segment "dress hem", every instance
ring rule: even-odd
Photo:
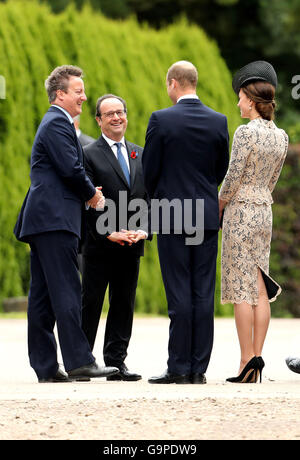
[[[257,264],[257,265],[260,270],[261,271],[266,288],[268,296],[268,301],[271,303],[277,300],[277,297],[281,294],[282,290],[282,289],[276,281],[275,281],[263,270],[259,264]],[[247,298],[242,299],[240,298],[237,300],[226,300],[222,299],[220,304],[226,304],[230,303],[235,304],[240,304],[244,302],[248,303],[248,304],[257,306],[258,304],[258,300],[257,298],[255,302],[251,299]]]

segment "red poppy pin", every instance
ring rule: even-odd
[[[138,157],[138,153],[137,152],[133,150],[131,153],[131,155],[130,155],[132,159],[136,159]]]

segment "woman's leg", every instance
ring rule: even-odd
[[[257,356],[261,356],[264,343],[267,332],[269,326],[270,318],[270,306],[268,297],[264,281],[262,275],[261,271],[262,270],[258,269],[258,292],[259,294],[258,305],[254,307],[254,317],[253,340],[254,354]]]
[[[245,302],[234,305],[235,320],[237,329],[241,352],[241,359],[239,373],[240,373],[249,360],[255,355],[260,357],[269,325],[270,319],[270,306],[265,284],[262,277],[261,270],[258,268],[258,305],[253,306]]]
[[[251,305],[246,302],[238,304],[234,304],[234,308],[235,320],[238,336],[241,352],[241,359],[239,373],[240,373],[250,359],[255,355],[253,343],[253,309],[252,305]]]

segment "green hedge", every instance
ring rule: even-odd
[[[0,302],[4,297],[27,295],[29,283],[29,247],[16,241],[12,233],[19,209],[29,185],[29,164],[32,144],[37,127],[48,106],[44,82],[54,67],[64,64],[78,65],[84,69],[87,99],[81,119],[81,129],[95,138],[99,136],[99,129],[94,119],[95,105],[97,98],[104,93],[113,92],[127,99],[129,120],[127,138],[143,146],[149,116],[153,111],[170,105],[165,86],[166,71],[173,62],[183,59],[191,61],[197,66],[199,73],[198,94],[204,103],[227,115],[231,137],[240,122],[235,96],[231,88],[231,76],[214,42],[198,27],[190,25],[183,19],[171,26],[159,31],[138,24],[134,18],[123,22],[110,20],[86,7],[80,13],[72,6],[59,15],[52,14],[47,6],[31,1],[11,1],[0,5],[1,26],[0,31],[0,74],[4,75],[6,82],[6,99],[0,101]],[[166,304],[158,260],[155,240],[146,244],[146,253],[141,263],[141,271],[137,297],[137,311],[153,313],[166,313]],[[232,310],[219,305],[218,299],[215,306],[218,315]],[[218,266],[217,292],[219,292],[219,270]]]
[[[284,293],[280,295],[275,303],[271,304],[273,316],[284,316],[288,313],[292,317],[300,317],[300,144],[298,145],[290,145],[286,161],[279,180],[273,194],[274,199],[273,212],[273,232],[270,263],[270,273],[280,284]]]

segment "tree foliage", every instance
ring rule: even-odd
[[[73,5],[56,15],[52,14],[48,6],[40,5],[33,1],[10,1],[0,4],[1,27],[0,32],[0,72],[6,78],[6,99],[0,101],[0,298],[27,294],[29,283],[29,249],[27,245],[17,242],[13,235],[13,228],[22,202],[29,185],[29,167],[31,148],[35,133],[42,117],[49,106],[44,85],[45,80],[54,67],[64,64],[73,64],[84,68],[86,93],[88,98],[81,119],[81,130],[97,138],[100,133],[94,118],[96,100],[100,95],[111,92],[120,95],[127,101],[129,122],[126,137],[143,146],[147,124],[152,111],[171,105],[165,89],[166,71],[173,62],[182,59],[190,60],[197,66],[199,73],[199,96],[204,103],[227,115],[231,138],[240,121],[235,96],[231,88],[231,76],[215,42],[211,41],[201,29],[190,25],[183,19],[159,31],[141,25],[133,18],[123,21],[110,20],[86,6],[78,13]],[[157,313],[167,312],[155,241],[146,244],[145,256],[141,262],[141,271],[137,295],[137,311]],[[228,310],[219,307],[219,295],[216,306],[217,314]],[[216,290],[219,290],[219,272]]]
[[[278,71],[279,85],[277,93],[278,111],[278,118],[282,126],[288,131],[297,132],[297,141],[300,142],[300,124],[299,101],[291,98],[292,86],[291,80],[294,75],[299,75],[300,39],[300,4],[299,0],[238,0],[50,0],[39,0],[44,3],[49,3],[54,12],[59,12],[66,8],[67,4],[74,3],[79,10],[88,2],[94,9],[102,11],[107,17],[123,19],[134,14],[140,23],[146,23],[158,29],[174,22],[183,14],[191,23],[199,25],[209,36],[215,39],[228,66],[232,73],[250,61],[261,59],[270,61]]]
[[[273,206],[273,231],[270,263],[271,269],[271,274],[279,283],[282,287],[284,292],[272,306],[273,315],[279,316],[283,315],[287,310],[291,316],[300,317],[300,145],[290,147],[286,161],[281,176],[273,194],[275,204]]]

